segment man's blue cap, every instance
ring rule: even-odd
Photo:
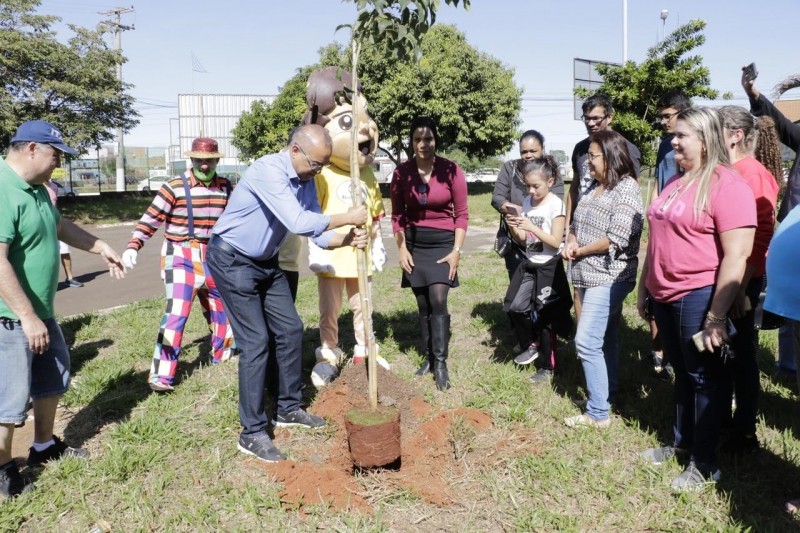
[[[49,122],[41,120],[32,120],[24,123],[20,125],[17,131],[10,141],[11,143],[20,142],[35,142],[44,144],[48,144],[63,152],[74,156],[78,155],[78,151],[65,145],[63,139],[61,132]]]

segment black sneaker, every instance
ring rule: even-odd
[[[53,435],[54,444],[40,452],[36,451],[32,446],[29,450],[29,455],[27,461],[27,465],[31,467],[42,465],[52,460],[56,460],[62,457],[89,458],[89,454],[86,450],[79,448],[73,448],[68,446],[57,437]]]
[[[541,384],[543,383],[550,384],[552,380],[553,375],[553,371],[549,369],[540,369],[530,377],[529,381],[534,384]]]
[[[274,445],[269,436],[265,432],[252,435],[240,435],[237,446],[238,450],[246,454],[251,455],[262,461],[272,463],[286,460],[287,456],[279,451]]]
[[[533,362],[539,356],[538,348],[535,344],[531,344],[527,349],[523,351],[515,357],[514,362],[519,365],[527,365]]]
[[[646,450],[640,454],[643,460],[654,465],[660,465],[677,456],[679,458],[688,456],[689,452],[690,451],[672,446],[663,446],[665,447],[651,448]]]
[[[308,428],[319,428],[326,425],[325,419],[307,412],[301,409],[296,410],[296,411],[283,415],[278,414],[272,424],[276,427],[285,427],[298,426]]]
[[[33,487],[33,483],[27,483],[21,475],[16,462],[13,460],[5,465],[0,466],[0,497],[11,498],[28,491]]]
[[[701,469],[699,465],[692,460],[682,474],[674,479],[671,484],[671,490],[674,492],[697,492],[702,490],[706,487],[715,483],[721,479],[721,471],[717,468]]]

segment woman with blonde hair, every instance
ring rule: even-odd
[[[771,144],[768,131],[762,135],[762,121],[772,120],[767,117],[755,120],[746,109],[736,106],[723,106],[717,110],[722,120],[726,145],[732,165],[746,181],[755,196],[757,215],[757,223],[752,252],[747,260],[744,277],[730,312],[737,333],[732,340],[732,347],[736,356],[731,365],[732,375],[724,381],[722,404],[723,421],[728,423],[732,421],[730,439],[720,448],[727,453],[753,453],[759,450],[756,428],[757,405],[760,385],[756,356],[758,337],[754,325],[754,310],[757,304],[759,295],[764,286],[767,250],[774,232],[777,198],[779,187],[773,174],[753,156],[758,148],[759,153],[768,155],[780,152],[773,132]],[[732,417],[730,409],[734,388],[736,393],[736,408]]]
[[[645,318],[645,296],[648,291],[654,303],[653,312],[664,342],[664,349],[675,370],[675,397],[676,407],[673,443],[665,447],[649,449],[642,454],[644,459],[654,464],[661,464],[677,454],[688,454],[689,462],[682,474],[673,480],[671,487],[676,491],[698,490],[720,478],[716,455],[720,426],[720,387],[725,374],[728,334],[728,313],[738,293],[752,247],[756,224],[756,207],[753,192],[744,180],[731,167],[722,124],[716,111],[700,107],[679,112],[672,143],[677,164],[685,170],[684,174],[672,178],[647,210],[650,238],[636,305],[641,316]]]

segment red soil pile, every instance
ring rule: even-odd
[[[350,365],[343,370],[339,378],[320,392],[309,411],[324,417],[335,426],[335,434],[329,429],[324,441],[305,439],[296,441],[291,455],[299,461],[288,461],[264,467],[286,486],[281,496],[285,504],[294,508],[312,505],[326,505],[337,509],[370,510],[366,497],[367,491],[353,472],[344,421],[345,414],[352,409],[368,407],[366,365]],[[449,492],[448,479],[458,475],[461,467],[455,457],[453,429],[455,422],[475,433],[489,429],[492,425],[491,416],[474,409],[464,408],[433,414],[433,407],[424,401],[413,383],[407,382],[378,366],[378,397],[380,405],[394,406],[400,413],[402,458],[399,470],[376,470],[380,478],[402,488],[433,504],[450,504],[456,495]],[[279,441],[286,436],[293,437],[288,431],[279,431],[276,437]],[[369,478],[372,472],[364,471],[360,478]]]

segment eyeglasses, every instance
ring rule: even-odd
[[[421,206],[425,206],[427,203],[427,195],[430,189],[428,184],[423,182],[416,186],[416,190],[418,194],[418,199]]]
[[[587,157],[590,162],[599,157],[603,157],[603,154],[598,153],[594,154],[590,152],[587,152]]]
[[[607,118],[608,118],[608,114],[600,116],[592,116],[582,115],[582,119],[585,123],[589,124],[601,122]]]
[[[310,169],[316,173],[319,173],[325,165],[327,163],[318,162],[310,159],[306,153],[298,143],[297,146],[300,151],[306,159]]]
[[[670,120],[680,112],[678,111],[671,113],[666,113],[660,114],[658,115],[659,121],[668,121]]]

